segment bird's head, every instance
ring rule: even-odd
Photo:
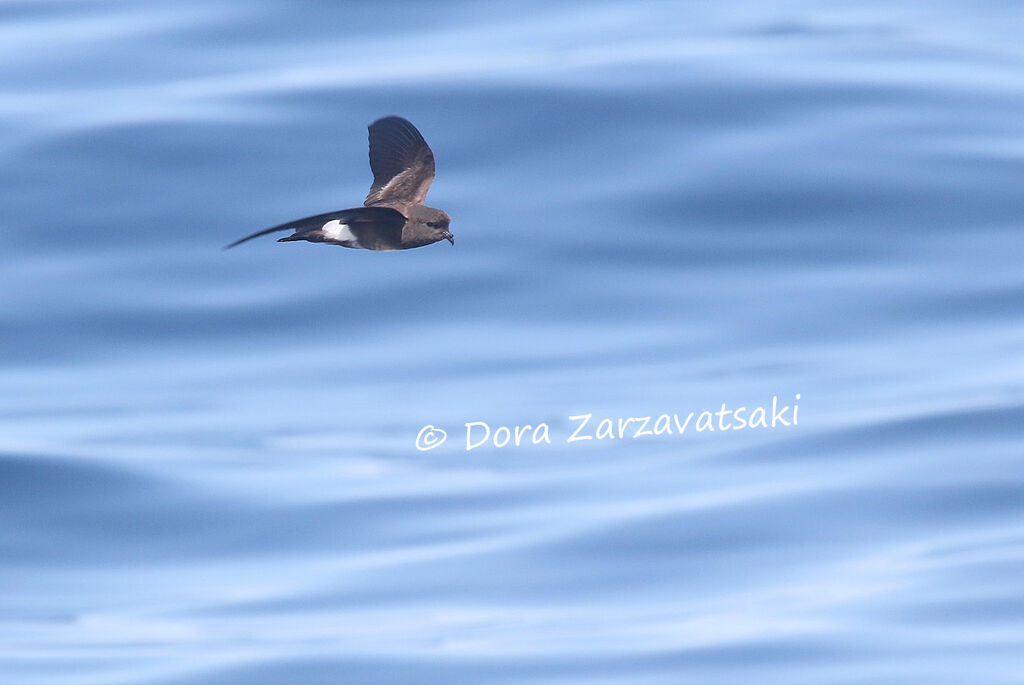
[[[426,225],[433,233],[436,240],[446,239],[454,246],[454,236],[449,230],[450,217],[444,212],[440,210],[436,210],[435,214],[426,220]]]

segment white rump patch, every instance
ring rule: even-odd
[[[321,231],[325,238],[336,241],[358,245],[357,237],[351,231],[348,225],[343,223],[339,220],[335,219],[328,222],[322,226]]]

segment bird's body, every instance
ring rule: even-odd
[[[390,116],[378,120],[369,126],[369,157],[374,179],[363,206],[313,216],[272,227],[247,236],[227,246],[232,247],[253,238],[278,231],[293,230],[294,234],[281,238],[278,242],[300,241],[319,242],[373,250],[396,250],[420,247],[445,239],[454,244],[453,236],[448,230],[450,219],[444,211],[423,205],[434,174],[433,154],[418,130],[402,117]]]

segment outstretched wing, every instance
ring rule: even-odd
[[[408,120],[396,116],[389,116],[376,121],[369,126],[369,160],[374,179],[364,204],[369,205],[390,202],[403,202],[423,204],[435,172],[432,152],[420,133]]]
[[[293,239],[300,240],[308,239],[306,234],[316,234],[332,222],[346,225],[358,240],[360,246],[370,249],[398,249],[394,247],[377,247],[377,245],[387,246],[400,245],[402,229],[406,221],[405,217],[398,211],[388,207],[359,207],[307,217],[262,230],[242,238],[228,245],[223,249],[228,249],[254,238],[278,231],[292,230],[296,232]],[[316,242],[326,242],[321,239]]]

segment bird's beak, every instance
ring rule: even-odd
[[[451,233],[447,232],[444,234],[444,238],[449,241],[453,246],[454,244],[454,237]]]

